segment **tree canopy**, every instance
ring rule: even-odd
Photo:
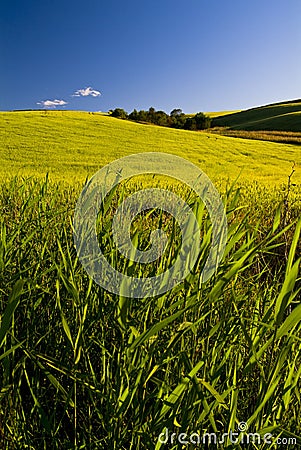
[[[169,114],[161,110],[157,111],[151,106],[148,111],[144,110],[137,111],[135,108],[129,115],[123,108],[117,108],[110,112],[110,115],[122,119],[126,119],[137,122],[144,123],[150,123],[161,126],[177,128],[177,129],[196,130],[202,130],[211,127],[211,119],[202,112],[197,113],[193,116],[186,116],[181,109],[177,108],[172,110]]]

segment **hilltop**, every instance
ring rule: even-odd
[[[233,130],[250,130],[259,131],[263,130],[272,131],[301,132],[301,99],[295,99],[297,100],[286,101],[253,108],[228,114],[221,114],[215,113],[215,116],[212,121],[212,126],[219,127],[227,127]]]

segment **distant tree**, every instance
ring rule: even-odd
[[[203,113],[201,111],[194,116],[196,123],[197,128],[198,130],[205,129],[209,128],[211,124],[211,119]]]
[[[175,128],[184,128],[186,118],[185,115],[182,110],[178,108],[179,109],[173,109],[170,113],[170,126],[174,127]]]
[[[126,119],[128,118],[128,114],[124,109],[120,108],[118,108],[114,109],[111,113],[111,116],[122,119]]]
[[[184,128],[188,130],[200,130],[209,128],[211,124],[211,119],[203,113],[199,112],[193,116],[186,119],[185,122]]]
[[[174,109],[170,112],[170,116],[172,117],[176,117],[179,116],[183,114],[183,111],[180,109]]]
[[[131,120],[141,122],[146,122],[156,124],[162,126],[170,126],[170,117],[163,111],[156,111],[152,106],[148,111],[142,110],[138,111],[135,109],[129,114],[128,118]]]
[[[139,116],[138,112],[135,108],[129,115],[128,118],[129,120],[138,121],[139,119],[138,120]]]
[[[184,124],[184,129],[189,130],[197,130],[196,122],[194,117],[187,117]]]
[[[155,118],[156,112],[155,108],[151,107],[150,107],[147,114],[147,121],[153,123],[155,123]]]
[[[138,118],[137,120],[141,122],[149,122],[149,116],[148,111],[142,110],[141,109],[138,113]]]
[[[170,116],[166,113],[163,111],[156,111],[154,114],[152,121],[154,124],[162,126],[170,126],[171,122]]]
[[[154,107],[150,107],[148,111],[144,110],[137,111],[135,108],[129,115],[125,110],[118,108],[109,111],[111,116],[123,119],[127,119],[138,122],[147,123],[152,123],[160,126],[171,127],[180,129],[195,130],[199,130],[209,128],[211,124],[211,119],[201,112],[198,113],[191,117],[187,117],[180,108],[176,108],[171,111],[169,115],[163,111],[156,111]]]

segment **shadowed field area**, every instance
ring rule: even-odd
[[[263,130],[278,131],[301,132],[301,100],[299,99],[288,102],[284,102],[263,106],[229,114],[218,116],[213,118],[212,125],[214,127],[229,127],[230,129],[241,130]]]

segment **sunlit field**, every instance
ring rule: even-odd
[[[206,172],[214,181],[220,178],[233,180],[239,177],[243,181],[259,181],[269,186],[286,182],[294,161],[298,169],[294,175],[294,183],[300,183],[301,154],[298,146],[280,144],[243,139],[235,139],[208,133],[178,130],[150,125],[138,124],[113,118],[97,113],[91,113],[64,111],[36,111],[34,112],[14,112],[0,113],[0,153],[1,157],[0,178],[6,178],[12,175],[31,175],[42,177],[48,172],[51,180],[72,183],[76,180],[82,182],[88,177],[92,176],[100,167],[120,157],[134,153],[151,151],[172,153],[190,160]]]
[[[260,443],[248,444],[247,448],[268,449],[285,448],[274,442],[279,438],[291,449],[300,446],[301,383],[300,298],[300,217],[301,205],[300,146],[227,137],[201,132],[190,132],[128,122],[95,113],[41,111],[31,112],[0,113],[1,140],[0,195],[0,310],[1,314],[0,337],[0,445],[1,449],[114,449],[207,448],[234,449],[229,437],[223,443],[210,444],[200,441],[199,445],[160,442],[159,434],[216,433],[220,439],[222,434],[237,431],[243,422],[248,430],[262,437]],[[153,210],[141,215],[134,221],[131,231],[136,246],[145,250],[149,245],[148,231],[161,227],[169,238],[166,254],[145,268],[120,256],[111,239],[112,220],[117,206],[134,191],[153,184],[157,187],[175,189],[193,209],[201,226],[201,250],[193,271],[183,282],[163,295],[141,299],[131,299],[106,291],[91,280],[79,262],[73,243],[72,224],[75,205],[86,179],[104,165],[122,156],[149,151],[162,151],[184,157],[199,166],[215,183],[225,205],[228,224],[228,238],[225,253],[217,271],[207,282],[201,284],[200,275],[210,248],[211,222],[201,202],[190,196],[186,188],[166,184],[166,180],[147,177],[122,185],[106,202],[100,213],[97,231],[100,245],[112,264],[123,273],[139,276],[154,276],[170,267],[178,257],[179,229],[167,214]],[[273,443],[264,443],[263,437],[271,433]],[[237,443],[234,448],[245,449],[247,444]]]

